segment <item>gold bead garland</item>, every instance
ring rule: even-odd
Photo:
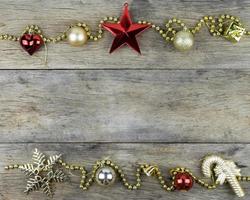
[[[137,190],[141,188],[142,184],[142,175],[145,175],[149,177],[154,177],[158,180],[159,184],[163,190],[168,191],[183,190],[187,191],[192,188],[194,182],[210,190],[216,189],[219,184],[229,183],[236,195],[240,197],[244,196],[244,192],[239,182],[244,181],[250,181],[250,176],[243,176],[240,174],[240,170],[233,161],[223,159],[223,158],[216,155],[211,155],[207,156],[203,159],[201,168],[204,175],[211,179],[211,181],[207,182],[197,177],[188,169],[184,167],[178,167],[170,170],[170,181],[168,181],[164,178],[162,173],[158,166],[147,164],[139,164],[135,171],[136,183],[130,183],[126,175],[121,167],[109,159],[100,160],[95,163],[90,171],[89,171],[82,165],[69,164],[63,161],[60,154],[48,157],[36,149],[34,150],[33,157],[33,164],[19,164],[9,165],[5,167],[6,170],[19,169],[25,173],[29,177],[26,188],[25,193],[38,190],[40,187],[47,196],[54,196],[49,184],[53,181],[58,182],[62,182],[66,180],[65,170],[81,171],[80,184],[80,188],[84,191],[91,187],[95,182],[100,185],[111,186],[116,180],[118,177],[127,190]],[[101,181],[96,179],[100,177]],[[212,174],[211,176],[207,174]],[[99,174],[101,170],[101,174]],[[187,182],[180,182],[185,181]]]
[[[200,19],[193,28],[188,28],[186,24],[180,19],[176,18],[172,18],[165,23],[165,28],[160,27],[160,26],[146,20],[138,21],[138,24],[148,25],[161,35],[165,41],[173,43],[176,48],[177,49],[182,51],[191,49],[194,43],[194,36],[199,33],[202,27],[206,26],[212,36],[217,37],[223,37],[230,41],[234,43],[239,41],[243,35],[250,36],[250,31],[246,30],[238,17],[227,14],[223,14],[218,17],[212,16],[205,16]],[[40,35],[44,43],[56,43],[67,40],[74,46],[80,46],[85,44],[86,40],[99,41],[103,36],[104,31],[102,25],[107,22],[114,23],[120,23],[119,18],[114,16],[109,16],[103,18],[99,23],[98,28],[96,33],[93,33],[90,28],[87,24],[83,22],[79,22],[75,24],[71,25],[64,31],[60,34],[54,37],[49,37],[45,36],[40,28],[36,25],[29,25],[24,29],[23,34],[36,34]],[[82,33],[84,37],[83,41],[76,42],[72,41],[68,36],[68,32],[73,29],[79,27],[83,28],[83,33]],[[0,40],[19,41],[21,37],[13,35],[7,34],[0,34]],[[32,51],[31,55],[34,53]],[[38,48],[35,50],[34,51],[38,50]]]

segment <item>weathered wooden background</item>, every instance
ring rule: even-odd
[[[200,158],[209,153],[218,153],[235,160],[242,169],[243,174],[250,174],[250,38],[245,38],[235,46],[223,39],[210,37],[205,28],[197,36],[194,50],[186,53],[177,52],[171,45],[167,44],[152,30],[145,32],[139,39],[143,55],[139,56],[126,47],[111,55],[107,54],[113,38],[106,32],[104,39],[97,43],[90,42],[82,48],[70,47],[66,42],[48,46],[48,65],[44,64],[44,49],[31,57],[21,49],[18,43],[2,41],[0,45],[0,200],[48,199],[40,192],[35,192],[28,196],[23,193],[27,178],[19,171],[5,171],[3,166],[13,163],[30,163],[32,152],[36,147],[49,154],[62,152],[66,161],[91,166],[95,160],[108,157],[119,163],[129,175],[132,181],[135,165],[139,162],[157,163],[166,175],[169,168],[182,165],[193,169],[195,174],[200,175]],[[108,15],[120,15],[124,0],[96,0],[91,1],[83,0],[22,0],[18,1],[8,0],[0,0],[0,32],[20,34],[27,24],[38,24],[47,35],[55,35],[61,32],[70,24],[77,21],[84,21],[94,29],[101,18]],[[214,0],[171,0],[167,1],[157,0],[135,0],[129,1],[134,20],[146,19],[162,25],[169,18],[175,16],[183,19],[192,26],[202,15],[228,13],[239,16],[250,27],[250,0],[232,0],[228,1]],[[55,199],[73,200],[84,199],[163,199],[212,200],[237,199],[226,184],[215,191],[209,191],[197,186],[189,192],[164,193],[154,179],[146,178],[142,190],[129,192],[118,183],[113,187],[105,189],[95,185],[87,192],[83,192],[78,188],[79,182],[76,174],[71,174],[71,182],[57,185]],[[250,198],[250,184],[242,183],[247,195],[246,199]]]

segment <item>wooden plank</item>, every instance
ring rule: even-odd
[[[64,158],[67,162],[83,164],[89,169],[95,161],[108,157],[121,166],[128,175],[129,180],[134,181],[134,173],[137,163],[146,163],[158,164],[162,170],[164,177],[168,177],[168,170],[172,168],[182,166],[190,168],[198,176],[202,177],[200,170],[200,159],[209,153],[216,153],[222,155],[226,158],[234,160],[242,170],[242,174],[246,175],[250,175],[250,160],[247,158],[250,153],[250,144],[232,144],[154,144],[94,144],[74,144],[69,143],[67,144],[0,144],[0,196],[2,200],[16,199],[20,200],[33,199],[46,199],[41,192],[33,192],[28,197],[22,192],[25,188],[26,180],[25,175],[21,172],[17,170],[7,171],[3,169],[6,164],[21,163],[31,162],[32,151],[37,148],[49,155],[57,153],[64,153]],[[118,182],[112,187],[108,188],[104,188],[94,185],[86,192],[82,192],[79,188],[79,183],[78,174],[74,172],[73,173],[67,172],[70,178],[70,182],[56,184],[56,194],[54,199],[65,199],[69,200],[82,199],[158,199],[165,199],[174,200],[185,199],[189,200],[194,199],[198,199],[202,200],[209,199],[219,200],[228,199],[236,199],[236,198],[228,185],[224,185],[213,191],[209,191],[197,185],[189,192],[179,192],[167,193],[162,190],[156,180],[152,178],[143,177],[143,185],[141,189],[137,191],[128,191]],[[250,183],[241,183],[246,192],[246,196],[250,195]]]
[[[250,71],[246,70],[188,70],[168,71],[154,70],[150,71],[138,70],[107,70],[83,71],[79,70],[69,71],[58,70],[54,71],[7,71],[0,72],[0,114],[1,142],[95,142],[232,142],[250,142],[250,101],[249,97],[250,79]]]
[[[90,42],[85,46],[81,48],[74,48],[69,46],[66,42],[56,45],[48,45],[49,51],[48,64],[45,65],[44,58],[45,50],[41,51],[37,54],[31,57],[26,54],[20,47],[18,43],[2,41],[0,47],[0,68],[4,69],[38,68],[42,69],[53,68],[70,68],[99,69],[110,68],[115,69],[119,68],[172,69],[237,68],[249,68],[250,59],[249,54],[250,38],[244,38],[239,44],[234,45],[224,40],[210,37],[207,30],[204,29],[196,38],[195,48],[191,51],[187,53],[182,53],[178,52],[170,45],[165,43],[158,34],[151,30],[148,31],[139,38],[143,56],[139,56],[126,47],[112,55],[107,54],[113,38],[107,33],[102,41],[95,43]],[[35,1],[23,0],[17,1],[1,0],[1,17],[0,32],[7,33],[14,33],[19,35],[28,24],[36,24],[42,27],[46,34],[54,36],[64,31],[68,25],[76,22],[83,21],[87,23],[94,29],[101,18],[108,15],[120,15],[124,0],[110,1],[94,0],[96,1],[80,0],[53,0]],[[131,8],[135,21],[143,19],[149,20],[158,24],[163,25],[167,19],[174,16],[183,19],[191,28],[203,15],[216,15],[224,13],[228,13],[241,17],[246,24],[250,27],[250,2],[247,0],[240,1],[236,0],[226,1],[214,0],[206,1],[194,0],[190,1],[176,0],[163,1],[159,0],[151,1],[134,1],[130,0]]]

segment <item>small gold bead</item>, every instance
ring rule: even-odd
[[[195,31],[199,31],[201,29],[199,27],[195,27]]]

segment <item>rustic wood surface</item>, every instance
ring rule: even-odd
[[[65,160],[74,163],[85,164],[89,167],[98,159],[109,157],[121,165],[129,175],[129,179],[134,180],[133,174],[136,163],[147,162],[159,165],[167,177],[167,169],[181,165],[191,168],[195,174],[200,175],[200,159],[208,153],[217,153],[236,161],[244,174],[250,175],[250,133],[250,38],[244,37],[240,43],[234,45],[221,38],[213,38],[209,34],[205,27],[196,37],[195,49],[186,53],[177,52],[170,44],[166,44],[157,33],[152,30],[145,32],[139,39],[143,56],[136,55],[130,48],[124,48],[111,55],[107,54],[113,38],[108,33],[97,43],[89,42],[86,46],[79,48],[70,47],[66,42],[48,45],[48,64],[44,63],[45,48],[30,58],[20,47],[17,42],[0,41],[0,200],[20,200],[47,199],[41,192],[35,192],[27,196],[22,192],[26,183],[24,174],[16,170],[8,171],[3,170],[5,165],[15,163],[26,163],[31,161],[32,152],[36,147],[48,154],[63,153]],[[27,24],[37,24],[43,29],[46,35],[55,35],[62,32],[70,24],[83,20],[94,29],[101,18],[108,15],[120,16],[124,0],[92,0],[52,0],[37,1],[23,0],[18,1],[0,0],[0,32],[19,35]],[[158,0],[129,0],[134,20],[145,19],[163,25],[166,20],[173,16],[184,19],[191,26],[204,15],[227,13],[241,17],[246,26],[250,28],[250,0],[234,0],[230,1],[210,0],[206,1],[196,0],[189,1],[177,0],[162,1]],[[225,200],[238,199],[226,184],[211,192],[196,185],[190,192],[165,193],[154,179],[146,178],[142,190],[129,192],[118,183],[113,187],[105,189],[95,186],[85,193],[80,190],[77,175],[70,173],[70,182],[56,185],[55,199],[69,200],[88,199],[92,200],[107,199],[168,199]],[[248,196],[244,199],[249,199],[250,191],[250,184],[241,183]]]
[[[143,70],[99,70],[95,71],[89,70],[81,71],[77,70],[71,71],[66,70],[40,71],[2,71],[0,75],[0,102],[0,114],[1,138],[2,142],[62,142],[66,141],[75,142],[163,142],[241,142],[245,143],[250,142],[250,98],[249,94],[250,88],[250,71],[243,70],[175,70],[167,71],[155,70],[151,71]]]

